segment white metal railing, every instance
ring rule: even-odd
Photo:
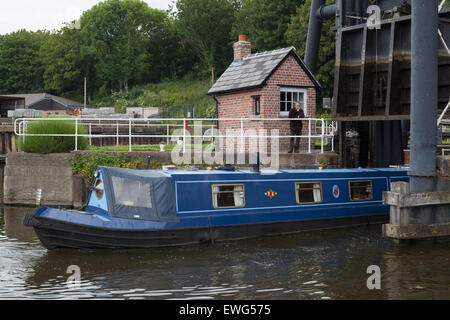
[[[447,152],[450,152],[450,149],[443,149],[441,150],[442,154],[442,157],[444,157]]]
[[[182,138],[183,150],[186,151],[186,138],[216,138],[240,138],[241,148],[245,147],[244,140],[252,138],[267,138],[276,139],[296,137],[307,139],[308,143],[308,152],[311,153],[311,145],[313,141],[320,140],[322,154],[324,150],[324,144],[331,143],[331,150],[334,151],[334,137],[337,131],[337,123],[331,119],[321,118],[305,118],[301,119],[279,118],[165,118],[144,119],[140,118],[113,119],[108,118],[84,118],[72,117],[68,118],[19,118],[14,121],[14,133],[22,139],[32,136],[48,136],[75,137],[75,151],[78,150],[78,137],[85,137],[89,139],[89,144],[92,145],[92,139],[101,138],[116,138],[116,145],[120,144],[120,138],[128,139],[129,151],[132,151],[132,138],[164,138],[167,144],[177,138]],[[306,133],[299,136],[289,135],[272,135],[245,133],[249,129],[265,129],[264,124],[278,122],[292,121],[301,121],[307,125]],[[75,125],[75,132],[68,134],[36,134],[28,133],[28,128],[30,124],[39,121],[72,121]],[[134,128],[153,127],[165,132],[165,134],[153,134],[133,132]],[[224,134],[222,127],[227,122],[233,122],[232,127],[238,134]],[[114,133],[93,133],[96,127],[114,129]],[[85,127],[88,133],[86,134],[78,132],[79,125]],[[174,134],[170,132],[176,129],[181,129],[182,133]],[[205,135],[204,130],[211,129],[211,134]],[[255,126],[255,122],[259,122],[263,124]],[[284,125],[285,131],[288,126]],[[251,126],[246,125],[250,122]],[[216,128],[219,123],[219,129]]]
[[[450,106],[450,100],[441,114],[438,118],[437,124],[438,126],[442,124],[448,124],[448,120],[444,119],[444,117],[446,113],[449,110]]]

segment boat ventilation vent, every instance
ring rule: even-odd
[[[214,169],[218,170],[233,171],[235,171],[235,166],[229,164],[226,164],[219,166]]]
[[[103,198],[104,192],[104,186],[103,181],[99,178],[98,178],[95,184],[94,189],[95,195],[98,200],[101,200]]]

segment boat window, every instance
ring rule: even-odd
[[[214,208],[227,208],[244,207],[245,203],[245,196],[244,185],[241,184],[237,185],[213,185],[212,188],[213,204]]]
[[[321,182],[301,182],[295,184],[296,192],[296,200],[298,204],[305,204],[318,203],[322,202],[322,186]]]
[[[151,200],[150,195],[150,183],[145,181],[135,180],[113,176],[112,177],[112,181],[114,193],[115,201],[117,205],[146,208],[152,208]]]
[[[350,197],[351,201],[361,201],[370,200],[373,198],[372,185],[372,181],[350,181],[349,183],[350,193]]]

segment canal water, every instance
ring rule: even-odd
[[[397,245],[381,237],[381,226],[367,226],[305,233],[215,244],[145,250],[110,251],[46,250],[37,239],[32,229],[22,226],[22,216],[34,208],[1,207],[0,216],[0,299],[233,299],[450,299],[450,242],[427,242]],[[367,268],[372,265],[380,266],[381,274],[381,289],[368,290],[367,285]],[[79,266],[81,273],[81,282],[79,288],[69,288],[66,283],[70,275],[66,269],[72,265]]]

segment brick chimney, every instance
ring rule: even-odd
[[[233,47],[234,51],[234,58],[235,60],[244,58],[245,57],[251,54],[251,43],[246,41],[246,36],[244,35],[239,35],[239,41],[235,43],[234,43]]]

